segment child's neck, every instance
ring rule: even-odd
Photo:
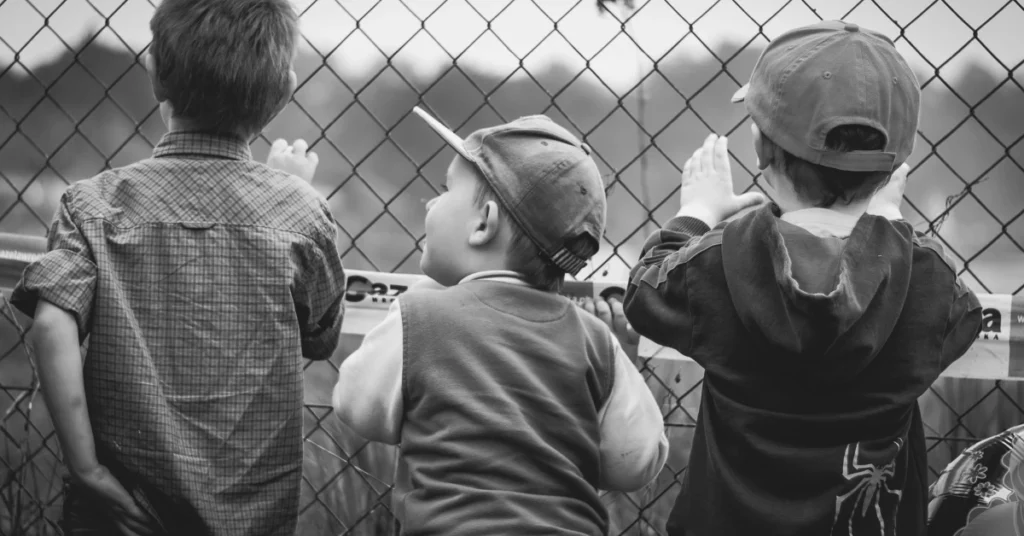
[[[782,213],[795,212],[801,210],[813,209],[826,210],[849,216],[859,217],[865,213],[868,207],[867,203],[853,203],[849,204],[837,203],[829,207],[820,207],[812,205],[804,205],[794,206],[787,210],[780,206]]]
[[[465,263],[457,276],[460,281],[466,277],[480,272],[501,271],[513,271],[504,256],[495,254],[478,252],[477,254],[472,255],[465,259]]]
[[[467,273],[467,275],[487,271],[514,271],[503,258],[482,258],[472,264],[471,271]]]
[[[191,119],[174,116],[171,116],[167,121],[168,132],[199,132],[209,130],[199,122]],[[234,132],[235,135],[249,142],[254,137],[241,132]]]
[[[866,212],[871,199],[855,201],[850,203],[836,202],[832,206],[825,208],[819,207],[796,198],[786,195],[780,195],[777,204],[783,214],[802,210],[813,209],[827,210],[841,214],[855,217],[859,217]]]
[[[764,170],[765,175],[772,190],[771,196],[783,214],[808,209],[823,208],[806,201],[797,193],[793,186],[794,182],[781,172],[773,165]],[[870,198],[846,203],[838,201],[831,206],[823,209],[858,218],[866,212],[870,203]]]

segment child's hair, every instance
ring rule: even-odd
[[[890,179],[892,172],[858,172],[841,170],[811,163],[793,155],[773,142],[773,160],[779,163],[780,168],[792,182],[796,193],[803,199],[817,207],[828,208],[839,202],[846,204],[869,198]],[[825,148],[840,152],[867,151],[879,151],[885,148],[886,137],[877,129],[860,125],[841,125],[832,129],[826,136]]]
[[[299,33],[296,14],[288,0],[162,0],[150,22],[153,39],[150,49],[164,96],[173,106],[175,115],[197,122],[202,128],[221,133],[242,132],[250,135],[258,133],[272,120],[289,89],[289,72],[297,48]]]
[[[509,220],[509,227],[512,235],[507,256],[508,268],[523,275],[527,283],[536,288],[557,292],[562,290],[566,273],[542,255],[539,249],[514,221]],[[568,240],[565,245],[568,250],[579,257],[588,258],[597,253],[600,245],[587,235],[581,235]],[[474,165],[472,167],[477,176],[477,186],[474,203],[478,208],[490,201],[498,202],[498,198]]]

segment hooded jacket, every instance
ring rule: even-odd
[[[938,375],[973,344],[981,327],[981,306],[935,240],[914,231],[910,224],[870,215],[860,217],[847,236],[822,236],[781,219],[777,205],[767,205],[712,230],[699,219],[677,217],[647,240],[641,262],[633,269],[624,304],[628,320],[640,334],[696,360],[705,370],[701,404],[688,469],[668,525],[670,535],[919,535],[926,529],[927,465],[923,427],[917,401]]]

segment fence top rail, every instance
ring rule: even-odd
[[[0,288],[12,288],[17,282],[26,266],[46,251],[46,240],[40,237],[29,236],[9,233],[0,233]]]
[[[966,355],[945,371],[942,376],[994,380],[1024,380],[1024,296],[992,294],[978,294],[984,310],[984,319],[982,331]],[[342,328],[343,332],[362,336],[382,319],[392,300],[424,276],[419,275],[352,270],[346,270],[346,318]],[[44,238],[0,233],[0,288],[12,288],[27,265],[47,251]],[[625,284],[621,282],[581,281],[568,283],[564,293],[574,298],[606,296],[625,293]],[[682,361],[691,361],[688,357],[644,338],[640,345],[640,355],[647,358]]]

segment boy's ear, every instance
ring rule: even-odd
[[[274,112],[274,118],[286,107],[297,88],[297,76],[294,70],[290,69],[287,76],[288,78],[287,82],[288,84],[286,91],[281,100],[277,105]]]
[[[479,218],[475,224],[468,241],[470,246],[477,247],[481,247],[493,242],[498,234],[500,221],[497,202],[493,201],[488,201],[480,210],[478,214]]]
[[[752,138],[755,152],[757,159],[757,166],[759,170],[763,170],[767,168],[771,165],[774,153],[773,148],[770,141],[762,134],[757,125],[752,122],[751,127]]]
[[[144,65],[150,80],[154,96],[157,102],[160,103],[167,100],[166,91],[159,79],[155,62],[155,60],[150,52],[146,52],[143,61]]]

